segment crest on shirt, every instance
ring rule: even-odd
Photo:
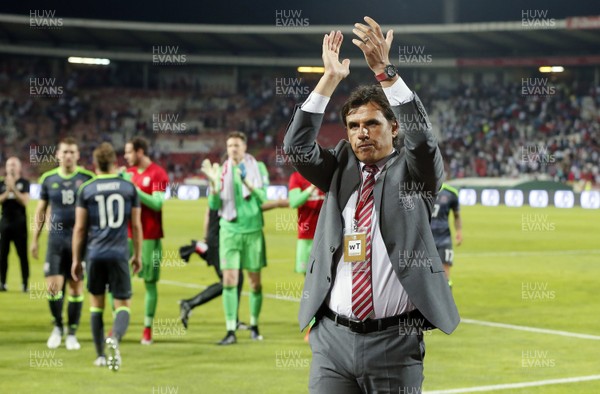
[[[83,182],[82,180],[77,180],[75,183],[76,188],[79,188]]]
[[[147,177],[144,177],[142,181],[142,185],[145,187],[148,187],[150,184],[150,180],[151,180],[149,176],[145,176]]]
[[[442,195],[439,197],[440,203],[444,204],[448,202],[448,196]]]

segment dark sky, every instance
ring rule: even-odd
[[[450,0],[304,0],[300,1],[280,0],[210,0],[120,0],[73,0],[53,1],[1,0],[0,13],[29,14],[29,9],[40,10],[56,10],[56,17],[73,17],[120,20],[195,23],[234,24],[256,24],[273,25],[275,21],[275,10],[301,10],[301,18],[308,18],[310,25],[327,24],[348,24],[362,19],[363,14],[371,16],[381,23],[388,24],[443,23],[443,4]],[[593,0],[455,0],[458,4],[458,22],[469,22],[521,20],[521,10],[547,10],[549,18],[562,19],[568,16],[600,15],[600,2]]]

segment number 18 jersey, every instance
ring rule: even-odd
[[[48,203],[51,208],[51,217],[46,220],[50,235],[70,237],[71,235],[75,220],[75,207],[77,191],[82,184],[93,178],[95,174],[81,167],[76,167],[74,172],[69,175],[61,174],[60,166],[43,174],[39,182],[41,186],[40,198]]]
[[[140,208],[140,203],[135,186],[130,182],[115,175],[99,175],[94,179],[84,184],[79,191],[77,199],[77,207],[85,208],[88,213],[88,226],[87,255],[89,259],[102,259],[127,260],[129,253],[127,237],[127,230],[132,208]]]

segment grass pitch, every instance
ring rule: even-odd
[[[179,322],[177,300],[190,297],[217,280],[215,272],[195,255],[187,266],[178,258],[177,249],[192,238],[200,238],[206,202],[205,198],[197,202],[170,200],[164,206],[164,252],[153,346],[140,346],[143,317],[143,283],[134,279],[131,326],[121,346],[123,369],[117,373],[92,366],[95,357],[89,323],[89,296],[84,303],[84,313],[78,336],[83,349],[73,352],[61,347],[53,351],[46,348],[45,342],[52,328],[50,315],[45,297],[42,261],[31,260],[30,293],[19,293],[20,273],[15,251],[11,251],[8,283],[9,291],[0,295],[0,393],[7,393],[237,393],[306,393],[311,352],[299,331],[296,318],[302,289],[303,276],[293,273],[295,250],[295,212],[288,208],[265,213],[268,257],[268,266],[263,272],[263,291],[265,295],[260,325],[265,340],[259,343],[251,342],[248,332],[238,332],[238,344],[224,348],[214,345],[225,333],[221,299],[217,299],[196,309],[186,332]],[[455,296],[463,322],[451,337],[437,331],[426,334],[425,391],[433,391],[600,375],[600,300],[599,296],[600,260],[598,212],[580,209],[476,207],[463,207],[464,244],[455,249],[455,266],[452,271]],[[583,382],[491,390],[506,393],[600,393],[600,379]],[[245,294],[240,303],[240,319],[248,322],[248,298]],[[513,326],[540,328],[554,331],[524,331]],[[105,326],[112,324],[111,312],[105,310]],[[41,256],[45,255],[46,234],[41,239]],[[488,326],[488,321],[511,326]],[[586,337],[576,337],[569,333],[590,334]],[[27,212],[32,215],[35,205],[33,201]]]

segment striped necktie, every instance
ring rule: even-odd
[[[357,223],[357,228],[366,228],[365,261],[352,263],[352,311],[359,321],[363,321],[373,313],[374,308],[373,304],[372,287],[371,252],[372,228],[372,218],[374,202],[373,191],[375,183],[375,175],[378,171],[377,165],[364,165],[363,170],[367,174],[363,177],[363,181],[355,216]]]

